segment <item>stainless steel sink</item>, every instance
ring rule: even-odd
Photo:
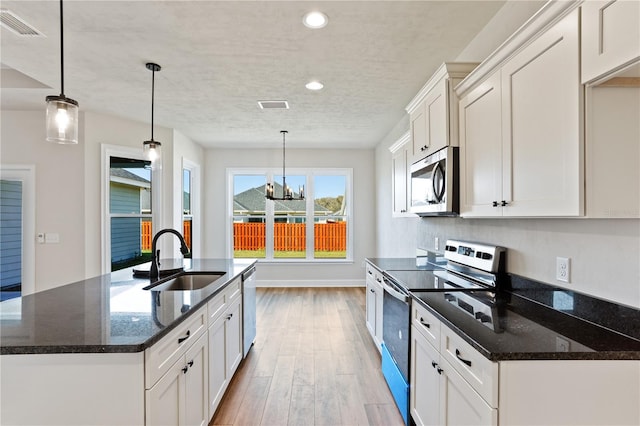
[[[175,278],[159,283],[154,283],[144,288],[145,290],[162,291],[182,291],[199,290],[211,284],[221,278],[226,272],[209,272],[207,273],[184,273]]]

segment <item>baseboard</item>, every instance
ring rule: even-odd
[[[355,279],[350,280],[256,280],[256,287],[365,287],[365,280]]]

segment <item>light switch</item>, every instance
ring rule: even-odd
[[[59,243],[60,241],[59,234],[57,233],[46,233],[45,236],[45,242],[48,244],[55,243]]]

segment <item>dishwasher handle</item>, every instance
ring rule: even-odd
[[[246,271],[242,274],[242,280],[243,282],[248,280],[255,274],[256,270],[255,265],[248,270]]]
[[[384,287],[384,291],[393,297],[401,301],[406,304],[410,304],[410,298],[408,295],[397,289],[396,285],[395,285],[387,279],[383,277]]]

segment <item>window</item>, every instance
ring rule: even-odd
[[[265,198],[265,186],[267,182],[274,182],[275,197],[282,196],[282,175],[270,170],[256,171],[228,170],[228,176],[232,190],[231,214],[232,220],[232,242],[233,258],[255,258],[278,261],[348,261],[352,259],[350,229],[351,207],[349,201],[351,197],[351,169],[313,169],[304,171],[294,170],[287,178],[287,185],[294,190],[294,197],[298,195],[301,188],[305,188],[305,200],[272,201]]]
[[[183,235],[190,252],[190,253],[184,257],[191,258],[192,254],[193,246],[192,242],[193,238],[193,218],[192,195],[192,188],[193,184],[192,175],[192,171],[187,168],[183,168]]]
[[[151,260],[151,247],[153,234],[152,219],[152,177],[150,161],[121,157],[109,156],[109,203],[110,237],[111,271],[114,271],[147,262]]]

